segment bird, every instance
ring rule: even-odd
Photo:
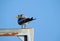
[[[32,17],[31,18],[27,18],[23,15],[25,14],[21,14],[17,16],[19,26],[20,24],[22,28],[26,28],[26,25],[30,23],[30,21],[37,20]]]

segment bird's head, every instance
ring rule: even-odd
[[[20,18],[25,15],[23,14],[19,14],[21,15],[16,16],[16,18]]]

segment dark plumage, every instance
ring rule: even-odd
[[[18,24],[21,25],[22,25],[33,20],[36,20],[32,18],[34,17],[30,18],[22,19],[24,18],[18,18]]]
[[[26,26],[27,23],[33,20],[36,20],[32,18],[34,17],[28,18],[27,18],[22,14],[20,15],[18,15],[17,19],[18,17],[18,24],[23,26],[24,24]]]

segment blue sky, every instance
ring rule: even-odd
[[[35,30],[35,41],[60,41],[60,0],[0,0],[0,28],[21,28],[17,23],[17,19],[14,17],[17,16],[17,15],[22,13],[27,17],[32,17],[36,18],[36,20],[31,22],[31,23],[26,26],[29,28],[34,28]],[[10,38],[4,37],[0,37],[0,41],[6,41],[4,40],[9,41],[18,41],[20,40],[16,37],[8,37]]]

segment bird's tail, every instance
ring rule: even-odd
[[[35,19],[32,17],[31,16],[31,20],[36,20],[36,17]]]

